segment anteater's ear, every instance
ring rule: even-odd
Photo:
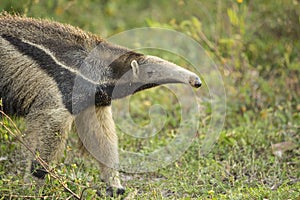
[[[139,66],[136,60],[132,60],[131,65],[133,73],[134,78],[135,77],[138,77],[139,71]]]

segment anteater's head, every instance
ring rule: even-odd
[[[110,67],[112,71],[113,80],[115,80],[112,95],[113,98],[120,98],[134,93],[139,91],[160,85],[164,84],[173,83],[179,83],[188,84],[195,88],[199,88],[202,84],[200,78],[196,74],[177,65],[173,63],[167,61],[155,56],[150,56],[137,53],[130,51],[121,56],[111,63]]]

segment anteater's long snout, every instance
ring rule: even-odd
[[[149,82],[157,83],[161,84],[174,83],[181,83],[188,84],[193,87],[198,88],[202,85],[201,79],[200,79],[198,75],[173,63],[170,62],[154,56],[146,56],[145,60],[142,65],[139,71],[143,73],[143,75],[139,76],[143,79],[141,80],[146,80]]]

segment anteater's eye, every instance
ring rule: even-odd
[[[149,78],[150,78],[154,75],[155,71],[151,71],[147,72]]]

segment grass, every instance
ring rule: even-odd
[[[192,199],[196,198],[201,199],[298,199],[300,194],[299,171],[299,148],[294,148],[284,153],[282,157],[276,157],[272,152],[272,143],[277,143],[283,140],[296,139],[295,143],[299,142],[299,127],[287,127],[285,132],[271,128],[266,128],[265,123],[252,126],[242,126],[222,131],[218,141],[207,154],[201,156],[201,137],[197,138],[183,156],[170,165],[155,172],[139,174],[120,174],[127,189],[126,196],[130,199]],[[92,187],[83,193],[86,198],[93,198],[97,197],[95,189],[104,188],[106,187],[100,182],[96,165],[88,159],[82,159],[75,148],[71,139],[63,164],[58,164],[56,167],[58,173],[69,181],[68,186],[79,195],[85,187]],[[37,196],[34,186],[25,190],[22,186],[24,184],[21,178],[7,173],[5,166],[7,161],[1,161],[1,194],[7,198],[11,195],[22,196]],[[62,199],[67,198],[70,194],[64,191],[61,185],[55,180],[48,177],[46,186],[40,195]],[[6,144],[2,143],[1,147],[14,149],[8,139]],[[125,146],[124,141],[121,140],[120,146]],[[133,148],[137,148],[136,143],[133,143]],[[77,138],[73,134],[72,139]],[[6,156],[9,150],[5,150]]]
[[[199,2],[195,1],[176,1],[169,3],[158,1],[87,1],[57,1],[45,2],[28,0],[23,2],[5,0],[0,4],[0,9],[24,14],[35,17],[45,17],[79,26],[84,29],[97,33],[104,37],[132,28],[142,26],[152,26],[167,27],[184,33],[201,44],[214,61],[223,77],[227,100],[226,120],[220,134],[214,144],[203,154],[203,145],[208,134],[209,122],[213,115],[219,117],[217,113],[213,113],[209,93],[209,85],[216,77],[212,74],[201,74],[206,84],[196,93],[201,112],[197,118],[199,124],[198,131],[191,136],[193,140],[188,149],[171,164],[149,173],[121,173],[122,182],[127,189],[125,196],[111,199],[285,199],[300,199],[300,105],[299,101],[300,91],[299,28],[299,1],[264,1],[252,0]],[[178,97],[166,88],[162,87],[139,93],[128,99],[128,106],[124,108],[126,101],[117,101],[113,103],[120,141],[120,148],[149,155],[155,150],[168,144],[181,133],[180,129],[182,109],[189,110],[178,103]],[[25,183],[14,166],[20,161],[13,160],[14,152],[21,145],[0,126],[0,199],[18,199],[40,197],[51,199],[66,199],[71,196],[58,181],[48,176],[45,185],[42,189],[37,189],[34,183]],[[89,157],[83,159],[77,147],[77,135],[72,131],[61,163],[51,165],[71,190],[85,199],[110,199],[97,193],[105,194],[105,186],[99,179],[97,164]],[[129,115],[137,125],[145,126],[153,119],[158,119],[157,123],[164,121],[164,125],[155,135],[150,137],[152,129],[145,133],[140,129],[128,133],[125,128]],[[156,51],[152,52],[184,66],[189,65],[184,61],[165,52]],[[12,118],[22,132],[25,128],[24,119]],[[181,97],[186,95],[185,90],[180,90]],[[135,136],[149,136],[144,139]],[[189,129],[193,124],[186,124]]]

